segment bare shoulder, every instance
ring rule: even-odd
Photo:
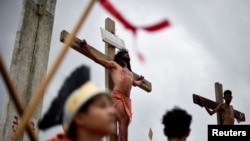
[[[116,67],[120,65],[116,63],[116,62],[112,60],[110,61],[109,61],[112,65]]]
[[[221,104],[217,104],[219,105],[216,107],[221,108],[225,107],[225,103],[219,103]]]
[[[121,66],[114,61],[112,60],[110,61],[108,61],[110,65],[110,67],[114,69],[117,69]]]

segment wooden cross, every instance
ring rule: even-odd
[[[106,60],[113,60],[113,58],[115,54],[115,46],[105,42],[105,54],[102,53],[90,45],[89,45],[92,52],[96,54],[99,57]],[[82,40],[75,37],[70,47],[74,49],[80,53],[86,56],[91,59],[87,53],[86,52],[85,48],[81,48],[80,45],[80,44]],[[113,34],[115,34],[115,25],[114,21],[109,18],[106,18],[105,21],[105,29]],[[105,70],[105,87],[111,90],[113,89],[113,83],[112,81],[110,72],[106,69]],[[144,79],[143,83],[139,86],[139,87],[147,92],[151,92],[152,89],[151,84],[148,80]],[[66,38],[69,34],[67,31],[63,30],[61,33],[60,40],[62,42],[64,42]],[[111,136],[108,140],[113,141],[117,141],[117,139],[116,134],[115,136]],[[133,74],[134,79],[136,79],[140,76],[134,72],[132,72]]]
[[[202,107],[203,107],[203,106],[200,100],[203,99],[208,108],[213,109],[220,103],[223,103],[223,94],[222,85],[220,83],[216,82],[215,85],[215,90],[216,102],[213,101],[204,97],[200,96],[196,94],[193,94],[193,102],[198,105]],[[236,118],[241,121],[245,121],[245,114],[239,111],[234,109],[234,115],[237,114],[241,114],[243,115],[243,119],[242,120],[237,118],[236,116]],[[217,113],[217,123],[218,125],[222,125],[222,121],[221,117],[219,113]]]

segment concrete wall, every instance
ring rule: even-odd
[[[11,77],[16,88],[23,105],[27,106],[35,90],[39,85],[41,80],[46,73],[47,69],[51,38],[53,27],[55,7],[56,5],[56,0],[39,0],[23,0],[23,9],[21,15],[19,27],[17,32],[10,69]],[[0,128],[1,141],[7,141],[20,123],[20,117],[17,112],[13,102],[7,93],[7,97],[5,102],[5,106],[1,120],[1,124],[5,128]],[[34,125],[34,129],[38,134],[38,130],[36,126],[37,122],[41,115],[42,105],[42,99],[40,104],[33,116],[32,121]],[[43,13],[39,14],[39,8],[42,6],[46,7]],[[22,140],[30,140],[26,134]],[[43,1],[46,3],[43,6],[38,4]]]

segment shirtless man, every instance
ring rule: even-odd
[[[232,98],[232,92],[229,90],[225,90],[224,93],[224,97],[225,103],[220,103],[217,107],[212,110],[209,109],[205,104],[204,100],[202,99],[201,98],[201,102],[205,108],[207,112],[211,115],[212,115],[217,112],[221,112],[220,113],[222,120],[222,124],[225,125],[234,125],[234,118],[239,118],[238,122],[242,121],[243,117],[243,115],[238,115],[234,114],[234,110],[232,105],[230,105]]]
[[[114,57],[114,61],[108,61],[98,57],[92,52],[87,43],[84,39],[81,44],[81,47],[85,47],[86,51],[90,58],[110,71],[114,85],[113,92],[112,91],[113,103],[116,110],[116,117],[118,121],[118,131],[119,129],[118,136],[118,141],[128,141],[128,127],[130,122],[132,118],[132,112],[130,94],[132,86],[137,86],[141,85],[145,77],[141,76],[140,77],[136,79],[138,80],[133,79],[133,76],[130,64],[130,58],[127,50],[126,49],[122,49],[118,51]]]

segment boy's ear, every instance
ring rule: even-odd
[[[84,125],[86,120],[85,119],[86,115],[85,114],[80,112],[81,113],[76,113],[75,117],[74,118],[74,122],[78,125]]]
[[[167,132],[164,127],[163,132],[165,136],[167,136]]]
[[[189,129],[186,134],[185,136],[188,137],[190,133],[191,129]]]

